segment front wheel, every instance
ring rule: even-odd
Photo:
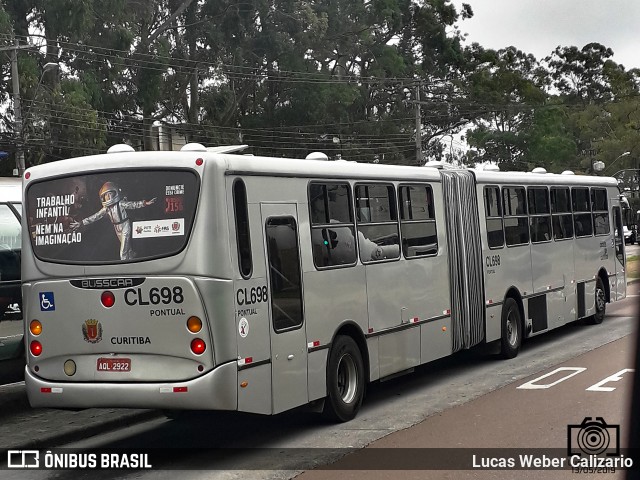
[[[598,276],[596,280],[595,295],[595,314],[591,316],[586,318],[586,323],[594,325],[602,323],[606,312],[606,294],[603,283],[602,279]]]
[[[501,350],[500,354],[502,358],[509,359],[516,357],[519,351],[522,339],[522,325],[520,313],[517,303],[513,298],[506,298],[502,311],[501,332]]]
[[[361,405],[364,394],[364,365],[360,351],[356,343],[351,337],[341,335],[336,338],[329,354],[327,369],[327,398],[325,402],[323,413],[325,417],[335,421],[346,422],[355,417]]]

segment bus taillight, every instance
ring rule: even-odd
[[[30,323],[30,332],[35,336],[39,336],[42,332],[42,325],[40,321],[36,320],[32,320]]]
[[[37,357],[38,356],[42,353],[42,346],[40,342],[33,340],[30,344],[30,351],[32,355]]]
[[[188,330],[192,333],[198,333],[202,328],[202,322],[199,318],[195,316],[190,316],[187,322],[187,326]]]
[[[191,343],[191,349],[193,353],[197,355],[201,355],[206,349],[206,345],[204,341],[202,339],[196,338]]]
[[[110,291],[104,291],[101,296],[101,302],[104,307],[108,308],[112,307],[115,303],[115,295]]]

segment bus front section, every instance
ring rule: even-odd
[[[76,408],[97,407],[161,408],[199,409],[204,408],[235,409],[235,367],[233,362],[216,367],[212,332],[207,316],[205,297],[215,296],[220,287],[196,274],[187,274],[189,262],[184,260],[194,225],[200,186],[198,173],[188,169],[138,169],[90,171],[84,174],[35,176],[26,186],[26,224],[29,234],[23,245],[33,251],[33,257],[23,269],[27,364],[25,378],[31,406]]]

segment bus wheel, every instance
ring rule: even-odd
[[[323,413],[324,417],[335,421],[347,422],[355,417],[362,403],[364,391],[364,366],[359,348],[351,337],[341,335],[336,338],[330,351],[327,368],[327,398],[325,402]]]
[[[595,297],[595,307],[596,311],[594,315],[586,318],[586,323],[594,325],[602,323],[606,312],[606,295],[602,279],[598,276],[596,280]]]
[[[509,297],[505,301],[502,311],[501,342],[501,358],[510,359],[517,356],[521,344],[522,336],[522,324],[519,309],[517,303],[513,298]]]

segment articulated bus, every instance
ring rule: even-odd
[[[503,357],[515,358],[523,340],[575,321],[602,323],[607,303],[626,297],[625,264],[618,188],[615,179],[573,175],[479,171],[250,156],[228,149],[189,144],[179,152],[138,152],[119,146],[114,153],[64,160],[27,169],[23,183],[25,202],[22,272],[27,353],[26,386],[33,407],[125,407],[169,410],[212,409],[275,414],[309,403],[340,422],[352,419],[360,408],[367,383],[409,371],[418,366],[480,344],[498,347]]]

